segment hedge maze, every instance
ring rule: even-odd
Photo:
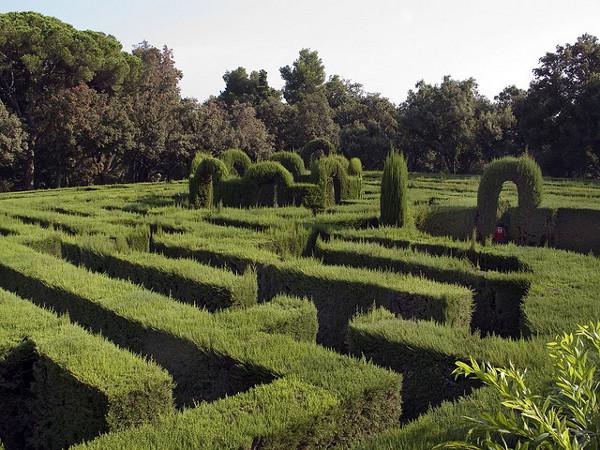
[[[455,361],[469,358],[526,368],[536,387],[543,389],[550,369],[544,343],[577,324],[600,319],[600,260],[588,252],[569,252],[545,246],[484,245],[470,238],[476,220],[464,221],[466,241],[428,234],[444,208],[450,235],[464,220],[449,213],[476,209],[478,180],[457,178],[441,179],[412,175],[407,181],[410,222],[401,227],[379,225],[380,173],[363,172],[359,162],[350,161],[326,149],[306,165],[299,155],[286,151],[270,161],[251,163],[232,150],[218,158],[199,155],[189,183],[140,184],[0,194],[0,440],[5,449],[280,449],[301,448],[428,449],[441,442],[463,437],[470,424],[461,417],[497,407],[497,400],[489,389],[451,376]],[[555,218],[554,229],[568,229],[566,222],[589,220],[566,207],[574,195],[586,195],[589,211],[600,211],[600,187],[545,180],[545,200],[532,216],[545,208],[567,210]],[[514,202],[517,192],[508,188],[499,197]],[[306,207],[308,197],[320,208]]]

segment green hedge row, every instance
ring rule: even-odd
[[[479,271],[469,260],[446,256],[434,256],[427,253],[416,252],[411,249],[390,249],[374,243],[362,243],[337,240],[326,242],[319,239],[315,247],[315,255],[327,264],[386,270],[420,276],[444,283],[456,283],[473,289],[474,311],[470,326],[484,333],[494,333],[503,336],[521,336],[524,327],[521,310],[521,305],[530,285],[529,276],[522,273],[504,273]]]
[[[438,283],[418,277],[339,266],[325,266],[312,259],[292,259],[287,261],[271,264],[262,264],[257,267],[259,282],[259,301],[265,301],[279,294],[307,296],[315,303],[318,313],[319,330],[317,340],[320,344],[340,350],[344,349],[344,336],[349,319],[358,311],[366,311],[374,305],[384,306],[402,317],[428,319],[465,327],[470,323],[472,311],[472,294],[470,290],[463,287]]]
[[[529,271],[530,269],[519,257],[505,252],[500,252],[501,248],[495,247],[479,247],[473,248],[469,243],[462,241],[456,241],[441,237],[428,235],[415,230],[405,229],[400,229],[393,227],[382,227],[359,230],[350,228],[332,230],[329,234],[334,238],[348,241],[376,243],[388,248],[405,249],[426,253],[435,256],[446,256],[468,260],[481,270],[487,271],[508,272]]]
[[[278,162],[289,171],[297,182],[300,181],[301,177],[306,174],[306,170],[304,162],[301,156],[295,152],[287,151],[274,152],[270,157],[270,160]]]
[[[136,252],[117,252],[110,242],[100,237],[85,237],[81,238],[63,237],[61,244],[61,256],[73,264],[84,266],[93,271],[105,273],[112,277],[129,280],[146,288],[172,297],[178,300],[205,308],[211,311],[233,307],[246,307],[256,303],[257,295],[256,273],[251,267],[247,268],[243,275],[237,275],[231,272],[200,264],[194,261],[183,259],[171,259],[157,254]]]
[[[38,253],[7,240],[0,248],[0,285],[21,294],[34,302],[47,304],[58,312],[68,312],[71,319],[103,335],[124,347],[152,358],[170,372],[176,384],[174,394],[178,405],[190,405],[197,400],[212,400],[246,390],[258,384],[270,383],[276,378],[293,379],[327,391],[339,405],[322,425],[309,427],[308,435],[301,433],[294,438],[291,447],[301,447],[306,440],[324,448],[331,445],[345,446],[357,438],[386,428],[398,421],[400,409],[399,389],[401,380],[398,375],[362,361],[336,354],[314,344],[299,342],[286,335],[258,333],[254,330],[233,328],[221,325],[217,316],[185,304],[179,303],[126,282],[91,273],[49,256]],[[184,442],[194,430],[187,427],[180,427],[172,442]],[[266,438],[262,445],[267,448],[282,436]],[[292,406],[287,405],[276,419],[283,420]],[[330,405],[328,395],[320,401]],[[312,416],[319,425],[319,417]]]
[[[156,365],[117,347],[98,336],[94,336],[68,321],[0,289],[0,399],[0,434],[9,448],[33,448],[60,449],[104,433],[156,420],[160,416],[173,413],[173,381],[167,372]]]
[[[509,208],[497,221],[507,227],[508,239],[520,244],[539,246],[547,246],[559,249],[571,250],[583,253],[591,252],[600,256],[600,210],[569,208],[537,208],[528,214],[526,223],[523,223],[522,213],[516,208]],[[476,223],[476,209],[469,207],[435,207],[429,211],[418,226],[421,230],[436,236],[446,236],[463,240],[470,239]]]
[[[468,360],[469,356],[501,366],[508,365],[510,360],[518,367],[534,371],[548,361],[543,343],[534,344],[530,341],[520,340],[505,340],[495,336],[483,338],[476,334],[471,334],[468,329],[447,326],[426,321],[410,321],[398,319],[389,311],[379,309],[362,316],[357,316],[350,323],[348,329],[348,346],[352,354],[363,355],[377,363],[403,374],[404,378],[403,399],[404,411],[403,420],[409,420],[426,411],[429,407],[436,406],[444,400],[452,400],[470,393],[473,388],[478,386],[465,379],[455,379],[452,374],[456,360]]]
[[[84,445],[76,446],[71,450],[139,450],[158,449],[165,450],[268,449],[318,448],[324,435],[330,433],[341,406],[339,400],[327,391],[291,378],[284,378],[267,385],[254,388],[247,392],[208,404],[203,403],[165,420],[158,425],[137,427],[123,432],[108,434]]]
[[[277,262],[280,258],[272,252],[255,247],[242,239],[223,239],[215,240],[188,234],[158,234],[153,236],[152,247],[153,251],[164,255],[170,258],[182,258],[191,259],[201,263],[221,268],[227,268],[238,274],[244,274],[250,267]]]

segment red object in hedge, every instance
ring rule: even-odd
[[[495,229],[494,238],[494,242],[499,243],[506,243],[507,241],[507,237],[505,228],[501,226],[497,226]]]

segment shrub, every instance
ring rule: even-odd
[[[254,204],[258,205],[273,206],[278,206],[278,195],[286,195],[286,190],[293,182],[293,175],[284,167],[280,163],[272,161],[260,162],[251,166],[246,173],[244,180],[246,189],[254,193]]]
[[[507,448],[507,443],[512,447],[521,449],[532,448],[573,450],[571,449],[598,448],[598,436],[600,432],[600,397],[600,378],[596,370],[600,349],[600,323],[578,327],[576,334],[566,333],[557,341],[548,344],[549,354],[553,364],[553,384],[548,395],[534,395],[526,383],[523,371],[516,369],[512,364],[507,368],[497,368],[489,364],[478,364],[472,357],[470,363],[458,362],[454,374],[477,380],[493,388],[501,398],[502,410],[494,414],[487,414],[481,419],[470,419],[475,425],[467,434],[467,442],[451,442],[440,445],[435,448],[458,448],[499,450]]]
[[[348,174],[352,176],[362,176],[363,170],[362,163],[360,159],[355,157],[350,159],[348,169]]]
[[[193,206],[207,208],[212,207],[216,202],[215,189],[220,181],[228,176],[228,170],[225,164],[221,160],[207,155],[200,163],[194,175],[195,181],[198,187],[197,195],[190,204]]]
[[[326,139],[322,138],[318,138],[308,142],[301,150],[301,155],[304,162],[306,166],[310,166],[313,161],[320,158],[324,156],[328,156],[336,152],[335,146],[331,142]]]
[[[542,199],[542,190],[543,180],[541,170],[537,163],[531,158],[527,156],[517,158],[513,157],[507,157],[495,160],[486,166],[478,188],[477,202],[478,218],[477,223],[480,240],[484,241],[492,234],[497,220],[499,195],[505,182],[512,181],[517,187],[519,199],[518,207],[522,234],[527,232],[527,219],[540,204]]]
[[[243,177],[249,167],[251,166],[252,162],[250,158],[243,150],[237,149],[228,149],[221,154],[219,158],[224,162],[228,170],[230,175],[235,175]]]
[[[188,180],[189,188],[189,205],[193,206],[198,196],[198,192],[199,188],[197,180],[195,176],[198,167],[204,158],[210,155],[202,152],[197,152],[194,157],[192,161],[190,172],[189,181]]]
[[[288,170],[293,176],[295,180],[299,180],[306,170],[304,162],[300,155],[294,152],[288,151],[284,151],[280,152],[277,152],[271,155],[270,160],[278,162]]]
[[[408,207],[408,170],[406,161],[403,155],[393,152],[388,155],[385,162],[381,184],[380,211],[381,223],[385,225],[402,226],[406,225],[407,221]]]
[[[332,156],[314,160],[311,165],[311,170],[313,181],[320,189],[324,207],[328,207],[340,203],[343,198],[343,193],[347,190],[348,178],[345,166],[340,161],[338,158]]]

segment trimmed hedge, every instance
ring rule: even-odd
[[[408,220],[408,170],[406,161],[403,154],[392,152],[387,156],[385,161],[381,183],[380,206],[380,220],[381,224],[401,227],[406,225]]]
[[[276,264],[263,264],[257,267],[259,282],[259,301],[266,301],[280,294],[307,296],[315,303],[318,311],[319,330],[317,340],[320,344],[340,350],[344,350],[344,335],[349,319],[358,311],[366,311],[375,304],[384,306],[402,317],[428,319],[465,327],[469,325],[471,319],[473,298],[470,290],[452,284],[444,285],[418,277],[339,266],[324,266],[312,259],[293,259]]]
[[[278,162],[290,172],[293,176],[296,181],[299,181],[301,177],[305,174],[306,170],[304,162],[301,156],[295,152],[287,151],[274,152],[270,157],[270,160]]]
[[[361,197],[362,185],[362,178],[357,176],[349,176],[347,170],[348,163],[346,159],[340,155],[336,155],[314,160],[311,165],[311,172],[312,182],[319,187],[322,207],[326,208],[340,203],[344,200],[357,199]]]
[[[478,213],[477,228],[481,240],[485,240],[492,235],[497,222],[498,201],[503,184],[508,181],[512,181],[517,187],[519,198],[518,210],[523,234],[527,233],[529,217],[541,203],[543,183],[542,173],[538,164],[531,158],[527,156],[517,158],[513,157],[506,157],[492,161],[485,167],[477,193],[477,209]],[[518,236],[519,241],[526,237]]]
[[[274,449],[317,448],[324,435],[332,428],[341,405],[338,399],[325,390],[291,378],[278,380],[268,385],[256,387],[247,392],[209,404],[203,403],[165,420],[160,425],[134,428],[120,433],[109,434],[87,444],[75,447],[71,450],[145,450],[152,449],[171,450],[194,449],[202,450],[225,449],[248,449],[257,448]]]
[[[327,264],[338,265],[342,264],[357,267],[386,270],[420,276],[443,283],[456,283],[473,289],[474,310],[471,323],[471,327],[487,334],[493,333],[502,336],[519,337],[523,331],[524,326],[521,311],[522,302],[530,286],[529,276],[519,273],[504,274],[495,272],[483,272],[476,269],[470,261],[446,256],[434,256],[424,253],[418,253],[411,250],[389,249],[373,243],[357,243],[333,240],[329,242],[318,240],[315,249],[315,255]]]
[[[219,159],[223,161],[227,167],[230,175],[235,176],[243,177],[248,169],[252,164],[250,157],[242,150],[238,149],[228,149],[219,155]]]
[[[257,295],[256,273],[251,267],[247,268],[243,275],[236,275],[228,271],[218,269],[186,259],[170,259],[157,254],[134,252],[116,252],[105,239],[75,238],[64,237],[62,241],[61,256],[73,264],[84,266],[93,271],[105,273],[112,277],[129,280],[146,288],[173,297],[178,300],[205,308],[211,311],[233,307],[246,307],[256,303]]]
[[[408,249],[429,254],[433,256],[445,256],[462,259],[466,259],[483,271],[512,272],[523,272],[531,270],[529,266],[517,256],[501,252],[502,248],[490,247],[472,248],[470,243],[432,236],[414,230],[400,229],[392,227],[381,227],[362,230],[352,229],[338,229],[330,232],[331,237],[342,240],[357,242],[375,243],[390,249]]]
[[[194,205],[199,195],[199,180],[196,176],[196,174],[198,167],[202,161],[204,159],[208,156],[211,156],[207,153],[201,152],[197,152],[192,160],[189,178],[188,183],[188,201],[190,206]]]
[[[199,164],[194,177],[198,188],[196,197],[191,199],[190,205],[199,208],[209,208],[217,204],[220,196],[219,187],[221,180],[225,179],[229,174],[227,167],[224,162],[211,156],[206,156]]]
[[[336,153],[336,149],[334,145],[328,140],[323,138],[318,138],[312,140],[305,144],[300,153],[306,167],[310,167],[313,161],[325,157],[329,156]]]
[[[253,193],[252,205],[261,206],[277,207],[279,203],[278,196],[285,198],[286,191],[293,182],[293,176],[284,166],[277,162],[273,161],[264,161],[253,165],[249,168],[244,179],[245,184],[244,188]]]
[[[304,428],[299,422],[299,429],[308,431],[295,435],[293,447],[302,446],[307,440],[312,447],[344,446],[362,436],[387,428],[399,420],[399,388],[401,379],[398,375],[362,361],[336,354],[313,344],[298,342],[286,336],[251,332],[246,329],[230,329],[220,325],[216,317],[209,313],[145,290],[126,282],[87,272],[49,256],[36,253],[25,247],[7,241],[0,248],[0,285],[19,292],[36,303],[44,303],[59,312],[68,312],[71,318],[127,348],[153,358],[170,372],[176,383],[175,396],[179,404],[191,404],[182,400],[212,400],[246,390],[258,384],[272,382],[274,378],[293,379],[327,391],[340,403],[322,425]],[[184,427],[174,431],[173,442],[186,441],[191,429]],[[280,437],[269,436],[262,445],[268,447]],[[312,423],[321,424],[318,415],[312,415]],[[282,405],[284,417],[292,406]]]
[[[161,416],[175,412],[172,397],[173,379],[155,364],[116,347],[99,336],[95,336],[72,324],[65,318],[61,318],[14,295],[0,289],[0,425],[0,433],[9,448],[33,448],[60,449],[105,433],[156,420]]]
[[[483,338],[464,329],[423,321],[409,321],[396,318],[391,312],[379,309],[362,316],[355,317],[348,326],[348,343],[351,354],[363,355],[377,363],[403,374],[405,382],[403,391],[404,421],[410,420],[445,400],[453,400],[470,393],[473,388],[480,386],[465,378],[457,379],[452,375],[456,360],[466,361],[471,355],[481,362],[485,361],[497,365],[505,366],[511,362],[521,369],[525,368],[539,375],[550,366],[543,341],[507,340],[494,336]],[[538,378],[537,382],[541,385],[542,381]]]

